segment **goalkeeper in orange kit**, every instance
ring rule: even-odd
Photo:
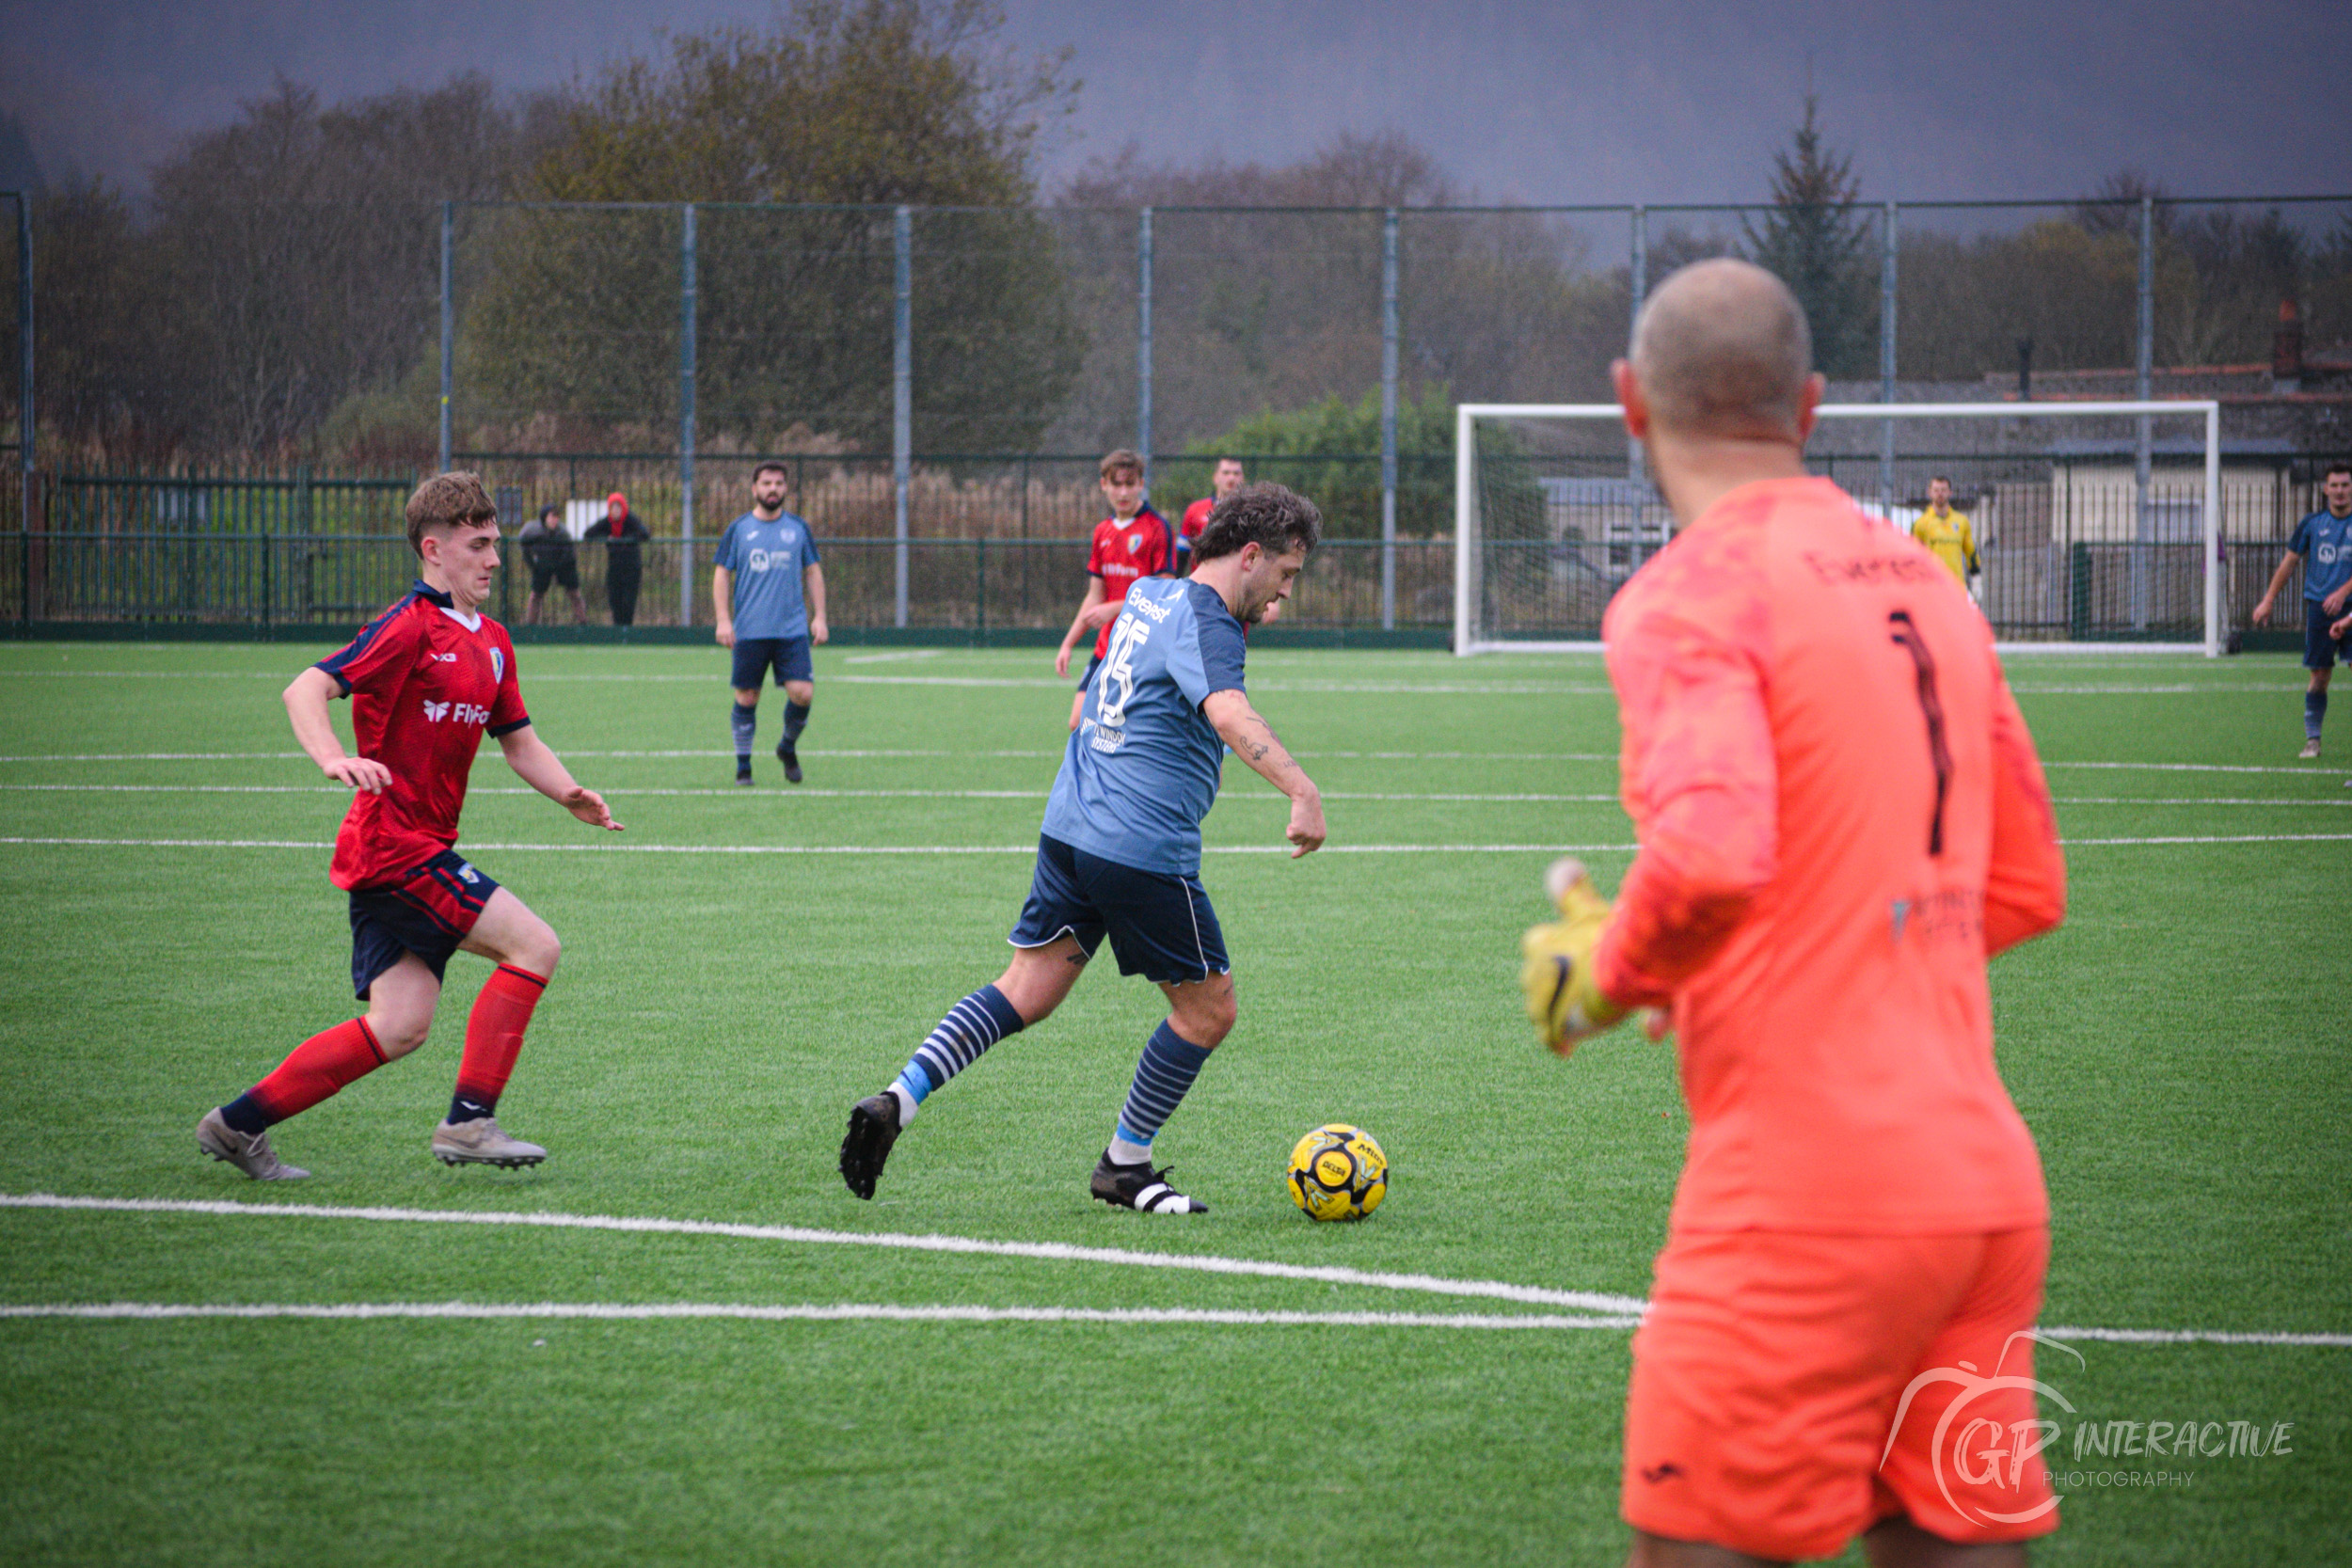
[[[1563,918],[1527,935],[1522,988],[1542,1038],[1560,1053],[1638,1009],[1664,1009],[1677,1035],[1692,1132],[1629,1383],[1622,1498],[1637,1565],[1770,1562],[1834,1555],[1863,1533],[1873,1563],[2022,1563],[2026,1539],[2057,1528],[2056,1501],[2039,1458],[1996,1465],[1954,1449],[1954,1433],[2033,1419],[2030,1338],[2047,1261],[2048,1211],[2036,1148],[1994,1068],[1985,960],[2063,918],[2065,872],[2040,765],[1979,614],[1933,555],[1859,512],[1831,482],[1805,476],[1802,454],[1820,393],[1802,310],[1779,280],[1744,261],[1710,261],[1678,272],[1651,297],[1615,376],[1629,431],[1640,439],[1681,531],[1613,602],[1603,630],[1622,717],[1621,791],[1641,844],[1612,908],[1572,862],[1555,867],[1549,892]],[[1930,1377],[1956,1366],[2006,1375],[1988,1390]]]

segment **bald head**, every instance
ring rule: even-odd
[[[1799,439],[1801,398],[1811,369],[1809,331],[1801,306],[1775,276],[1745,261],[1715,258],[1676,271],[1647,300],[1635,325],[1629,359],[1655,424],[1666,435],[1740,439]]]

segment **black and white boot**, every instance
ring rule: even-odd
[[[1133,1164],[1113,1164],[1106,1149],[1094,1170],[1089,1183],[1092,1196],[1107,1203],[1149,1213],[1207,1213],[1207,1204],[1175,1190],[1166,1180],[1171,1167],[1152,1168],[1148,1162]]]

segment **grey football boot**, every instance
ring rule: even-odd
[[[297,1180],[309,1178],[310,1171],[285,1164],[275,1154],[267,1132],[252,1134],[242,1133],[228,1125],[217,1106],[201,1117],[196,1133],[200,1151],[215,1160],[232,1164],[250,1179],[261,1180]]]
[[[485,1164],[508,1169],[534,1165],[547,1158],[547,1148],[511,1136],[501,1128],[495,1117],[483,1117],[455,1124],[445,1120],[435,1129],[431,1142],[432,1153],[444,1164]]]

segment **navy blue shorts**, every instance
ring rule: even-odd
[[[1100,656],[1092,656],[1089,659],[1076,685],[1076,689],[1080,691],[1086,690],[1093,675],[1104,660]]]
[[[789,681],[808,682],[813,679],[811,641],[807,636],[766,639],[739,639],[733,648],[732,687],[738,690],[756,690],[762,688],[770,668],[773,668],[776,685],[781,687]]]
[[[2328,637],[2328,627],[2333,621],[2352,612],[2352,602],[2348,602],[2345,610],[2332,617],[2326,612],[2320,600],[2307,598],[2304,602],[2305,621],[2303,667],[2315,670],[2331,668],[2340,659],[2352,667],[2352,634],[2340,641]]]
[[[353,939],[352,975],[356,997],[367,1001],[373,980],[394,966],[405,953],[414,953],[440,978],[448,961],[472,929],[499,883],[453,851],[445,850],[395,882],[349,892]]]
[[[1215,911],[1198,878],[1142,870],[1104,860],[1047,835],[1041,835],[1032,888],[1009,942],[1021,949],[1046,946],[1066,933],[1074,937],[1090,958],[1107,933],[1121,974],[1141,974],[1155,983],[1184,983],[1232,971]]]

